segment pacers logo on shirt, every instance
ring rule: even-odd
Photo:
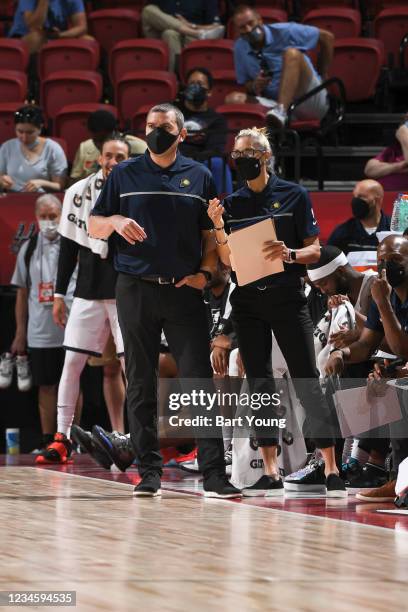
[[[276,210],[280,208],[281,204],[278,202],[274,202],[271,207],[272,208]]]
[[[185,178],[181,179],[180,183],[180,187],[188,187],[190,184],[190,182],[188,178]]]

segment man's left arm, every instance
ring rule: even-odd
[[[390,298],[391,292],[391,288],[386,279],[385,270],[380,278],[374,280],[371,289],[372,297],[377,305],[379,311],[384,332],[385,339],[391,351],[396,355],[408,360],[408,334],[404,331],[393,310]]]
[[[333,58],[333,54],[334,42],[335,38],[333,34],[325,30],[319,29],[319,52],[317,60],[317,65],[318,71],[323,80],[325,80],[328,78],[328,74],[329,68]]]
[[[200,265],[200,270],[204,270],[212,275],[216,272],[218,256],[217,254],[215,241],[213,239],[211,230],[202,230],[201,234],[202,238],[202,257]],[[203,290],[207,284],[208,281],[206,275],[199,271],[199,272],[186,276],[178,282],[175,286],[180,287],[184,285],[190,286],[196,289]]]
[[[70,21],[71,27],[64,31],[59,33],[58,38],[79,38],[85,35],[88,31],[88,25],[86,19],[86,14],[84,10],[80,10],[70,15]],[[80,5],[77,6],[80,8]]]

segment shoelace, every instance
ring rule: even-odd
[[[2,358],[0,361],[0,371],[1,375],[9,375],[12,373],[13,365],[13,360],[9,358]]]
[[[16,363],[17,373],[20,378],[28,378],[30,374],[29,366],[28,361],[24,360],[25,361],[18,361],[18,359]]]

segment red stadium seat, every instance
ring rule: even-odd
[[[102,94],[102,78],[99,73],[91,71],[66,70],[53,73],[43,81],[41,83],[41,105],[45,113],[48,118],[54,118],[60,109],[68,104],[88,102],[98,102]]]
[[[365,0],[364,5],[364,9],[368,18],[373,19],[382,11],[386,9],[397,7],[406,7],[407,3],[407,0]]]
[[[139,37],[140,19],[140,12],[132,10],[116,8],[117,9],[109,9],[93,11],[88,16],[88,20],[90,32],[96,39],[104,50],[108,52],[113,48],[115,44],[123,40],[127,40]]]
[[[312,10],[304,17],[303,22],[305,25],[314,26],[321,29],[329,31],[334,35],[336,39],[343,38],[351,38],[360,36],[361,30],[361,15],[359,11],[354,9],[338,7],[340,8],[329,8]]]
[[[265,24],[288,22],[288,15],[287,11],[281,9],[256,6],[257,11],[261,16]],[[236,39],[238,36],[238,32],[235,30],[232,18],[229,18],[227,26],[227,38],[232,39]]]
[[[0,100],[3,102],[14,102],[19,100],[23,102],[27,95],[27,77],[25,73],[20,71],[4,69],[0,71]]]
[[[129,120],[135,115],[135,110],[146,104],[153,105],[162,102],[170,102],[175,99],[177,92],[177,80],[175,74],[170,72],[145,70],[126,73],[115,86],[115,103],[119,110],[120,117],[124,122]]]
[[[297,3],[298,8],[299,8],[301,13],[300,17],[305,16],[309,11],[317,9],[334,8],[339,8],[343,7],[352,8],[356,8],[357,4],[356,0],[302,0]]]
[[[226,119],[229,132],[231,132],[228,136],[225,150],[230,151],[233,149],[234,139],[237,133],[242,129],[247,128],[252,128],[253,126],[262,127],[265,123],[265,113],[266,109],[260,105],[250,104],[229,104],[218,106],[215,110],[223,115]]]
[[[350,39],[340,39],[334,42],[334,55],[333,60],[329,69],[329,77],[339,77],[343,82],[346,90],[346,98],[348,102],[359,102],[373,97],[384,60],[384,47],[382,43],[375,39],[352,38]]]
[[[14,115],[17,109],[22,106],[22,102],[11,102],[7,103],[0,103],[0,144],[16,136],[15,130]]]
[[[14,70],[25,72],[27,68],[29,59],[29,53],[28,48],[25,42],[21,40],[13,38],[0,38],[0,70],[6,69],[7,70],[11,68]]]
[[[90,113],[99,110],[105,110],[110,112],[118,119],[118,112],[115,106],[98,103],[85,103],[81,104],[73,104],[62,107],[55,117],[55,125],[54,132],[56,136],[64,139],[67,146],[67,159],[72,162],[79,145],[83,141],[89,138],[89,134],[87,126],[87,121]]]
[[[169,52],[167,44],[163,41],[154,39],[142,39],[125,40],[116,44],[111,50],[109,58],[109,73],[111,81],[115,84],[125,73],[140,70],[144,70],[148,68],[152,70],[168,70],[169,60]]]
[[[393,64],[392,65],[397,66],[399,61],[399,49],[402,38],[408,33],[408,6],[385,9],[379,13],[374,22],[375,35],[377,39],[381,40],[384,45],[385,51],[385,60],[387,64],[391,55]]]
[[[67,152],[68,153],[67,145],[66,141],[62,138],[57,137],[53,136],[50,136],[51,140],[52,140],[58,143],[62,148],[64,152],[66,157],[68,158]]]
[[[231,70],[212,70],[213,82],[214,80],[211,95],[208,99],[209,105],[213,108],[220,105],[223,105],[227,94],[233,91],[245,91],[245,87],[237,84],[235,71]]]
[[[38,70],[40,79],[44,79],[54,72],[65,70],[97,70],[100,58],[99,46],[97,42],[93,40],[80,39],[51,40],[43,46],[38,56]]]
[[[234,70],[233,47],[235,43],[231,40],[221,40],[201,41],[190,42],[182,51],[180,57],[180,74],[183,81],[186,75],[190,69],[198,66],[208,68],[211,72],[215,68],[221,70]]]
[[[151,105],[142,105],[137,111],[134,115],[131,120],[131,125],[132,133],[135,133],[138,137],[144,138],[146,125],[146,120],[147,114],[151,107]]]

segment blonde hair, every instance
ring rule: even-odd
[[[267,136],[269,130],[265,127],[259,128],[255,127],[249,128],[241,129],[235,138],[234,143],[236,144],[239,139],[243,137],[247,137],[254,141],[264,150],[271,153],[271,157],[268,161],[267,165],[269,170],[273,173],[274,165],[274,159],[271,145]]]

